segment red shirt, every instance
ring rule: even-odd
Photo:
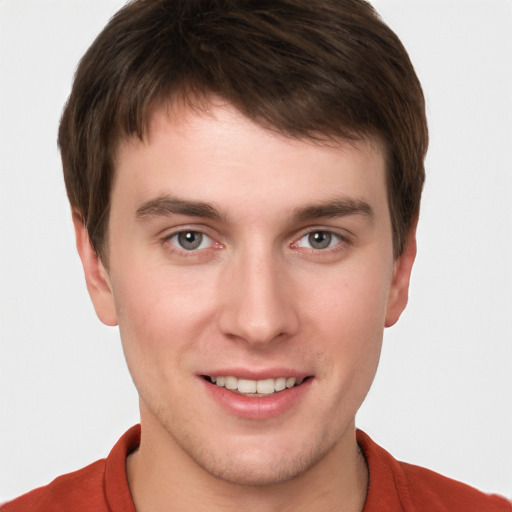
[[[512,512],[512,504],[503,498],[495,495],[487,495],[471,487],[420,467],[397,461],[387,452],[371,440],[365,433],[357,431],[357,440],[367,460],[370,476],[368,493],[363,512]],[[98,461],[80,470],[57,478],[47,486],[36,489],[3,506],[0,512],[136,512],[131,496],[127,480],[125,465],[127,455],[138,448],[140,440],[140,425],[130,428],[116,444],[107,458]]]

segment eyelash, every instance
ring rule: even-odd
[[[176,254],[183,257],[196,257],[205,253],[204,251],[221,249],[223,245],[213,240],[213,238],[203,231],[199,229],[181,229],[165,236],[162,240],[163,244],[171,254]],[[195,248],[187,249],[179,244],[178,239],[181,235],[185,235],[190,234],[200,235],[202,239],[201,240],[199,246]],[[204,240],[205,237],[210,240],[207,247],[200,247],[205,243]],[[172,242],[174,238],[176,242]]]
[[[297,249],[302,249],[310,254],[321,255],[328,255],[345,250],[350,241],[348,237],[341,234],[335,231],[328,229],[314,228],[302,233],[300,237],[290,244],[290,247]],[[317,234],[327,235],[329,238],[328,246],[324,248],[302,247],[299,245],[301,241]],[[335,243],[331,245],[332,239],[335,238]],[[308,241],[311,246],[311,240],[308,240]]]
[[[183,257],[198,257],[201,255],[205,255],[206,251],[213,250],[218,250],[224,248],[223,244],[216,242],[213,238],[203,231],[199,229],[181,229],[181,230],[173,232],[165,236],[161,241],[172,254],[176,254]],[[293,249],[299,249],[310,254],[325,255],[336,253],[345,250],[350,241],[348,238],[333,230],[314,228],[302,233],[299,237],[289,244],[289,247]],[[318,234],[327,235],[329,239],[327,246],[323,248],[305,247],[301,246],[300,242],[304,239]],[[202,239],[198,247],[189,249],[179,246],[178,238],[182,235],[190,234],[201,235]],[[204,236],[210,240],[207,247],[201,247],[204,243]],[[334,244],[331,243],[333,238],[335,239]],[[311,240],[308,241],[311,246]]]

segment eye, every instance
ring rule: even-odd
[[[187,251],[193,251],[207,248],[212,245],[212,239],[204,233],[197,231],[187,230],[189,231],[183,231],[176,233],[169,238],[169,242],[178,248]]]
[[[329,231],[318,230],[308,233],[301,237],[297,243],[298,246],[316,250],[323,250],[328,249],[337,245],[343,240],[341,236]]]

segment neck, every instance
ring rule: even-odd
[[[226,481],[207,472],[194,461],[172,438],[169,434],[143,418],[141,444],[138,450],[129,456],[127,463],[127,476],[137,512],[166,512],[172,504],[172,510],[183,512],[206,509],[210,512],[238,512],[242,510],[249,512],[297,512],[314,510],[318,512],[359,512],[363,509],[368,485],[368,472],[365,460],[357,444],[353,424],[347,428],[346,435],[315,465],[291,480],[267,485],[242,485]]]

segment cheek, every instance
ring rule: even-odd
[[[199,339],[198,333],[202,330],[208,315],[208,290],[203,286],[198,286],[194,280],[182,273],[148,269],[138,272],[134,269],[141,268],[132,264],[128,277],[119,275],[117,279],[113,279],[114,296],[119,320],[119,326],[125,354],[130,367],[140,366],[140,362],[144,361],[157,371],[164,359],[170,367],[181,357],[184,351],[192,349]]]
[[[168,402],[171,396],[173,402],[178,403],[181,395],[180,390],[187,389],[186,377],[190,370],[190,359],[187,354],[195,350],[198,340],[197,332],[201,321],[199,317],[202,308],[198,306],[199,299],[197,289],[187,287],[184,282],[151,272],[136,273],[132,271],[129,279],[118,280],[118,287],[114,286],[120,333],[124,354],[129,371],[142,401],[156,414],[168,414],[161,407]]]
[[[369,387],[378,363],[381,348],[392,265],[384,266],[377,263],[373,265],[364,265],[363,268],[348,267],[325,278],[323,282],[328,283],[322,292],[310,293],[307,305],[303,310],[303,325],[310,326],[309,336],[317,339],[317,348],[327,356],[326,374],[334,376],[338,380],[346,381],[353,380],[360,382],[362,387]]]
[[[309,321],[316,324],[320,318],[322,326],[340,333],[358,333],[362,336],[372,338],[372,335],[382,334],[384,323],[392,270],[384,269],[374,266],[367,266],[365,272],[351,267],[345,268],[338,272],[333,272],[325,276],[322,281],[326,284],[322,287],[312,285],[308,287],[302,287],[302,302],[306,303],[305,297],[309,297],[303,310],[311,312]]]

